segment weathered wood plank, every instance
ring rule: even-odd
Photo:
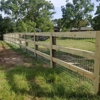
[[[97,32],[96,36],[96,40],[95,49],[96,47],[95,54],[95,58],[94,71],[95,78],[94,81],[94,89],[96,94],[99,93],[100,95],[100,82],[99,78],[100,74],[100,32]]]
[[[53,33],[53,36],[60,37],[66,37],[79,38],[96,38],[96,31],[87,31],[85,32],[57,32]]]
[[[37,45],[46,47],[46,48],[50,49],[50,45],[45,43],[37,42],[36,43]]]
[[[39,33],[35,33],[37,37],[38,36],[50,36],[51,33],[49,32],[41,32]]]
[[[34,53],[35,51],[35,50],[29,47],[26,47],[26,49]]]
[[[67,68],[75,72],[79,73],[79,74],[88,78],[92,80],[94,80],[94,74],[91,72],[81,68],[77,66],[71,64],[59,59],[53,57],[53,61],[58,64],[65,67],[66,68]]]
[[[37,50],[36,49],[36,53],[41,56],[49,60],[50,60],[50,55],[48,55]]]
[[[53,36],[60,37],[67,37],[80,38],[96,38],[96,31],[88,31],[84,32],[53,32]],[[50,36],[50,32],[36,32],[35,35],[38,36]],[[21,35],[25,35],[23,34],[27,35],[32,36],[35,34],[33,33],[21,33]],[[16,34],[20,34],[18,33],[16,33]],[[11,34],[12,34],[12,33],[11,32]],[[14,33],[14,34],[15,34],[15,33]]]
[[[53,49],[55,49],[55,50],[64,52],[68,53],[79,56],[84,57],[88,59],[94,59],[95,57],[95,53],[91,51],[84,50],[72,48],[66,47],[62,47],[57,45],[53,45]]]
[[[35,35],[38,36],[50,36],[50,32],[39,32],[41,33],[36,32]],[[28,33],[26,34],[25,35],[33,36],[35,34],[33,33]]]

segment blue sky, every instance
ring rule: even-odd
[[[55,19],[56,18],[61,18],[62,17],[61,6],[64,6],[66,4],[66,0],[58,0],[60,1],[56,0],[48,0],[46,1],[51,1],[53,3],[55,7],[55,12],[57,13],[55,13],[53,18]],[[95,1],[97,0],[91,0],[92,2],[93,4],[94,2],[94,11],[92,13],[93,17],[94,15],[94,14],[96,10],[96,6],[100,4],[97,2]],[[69,2],[72,2],[72,0],[69,0]]]

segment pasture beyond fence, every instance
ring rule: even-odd
[[[50,66],[52,67],[56,67],[56,64],[58,64],[66,68],[83,76],[91,80],[92,80],[95,93],[97,94],[100,93],[100,31],[89,31],[85,32],[53,32],[49,33],[51,32],[31,33],[13,33],[5,34],[4,37],[4,41],[8,43],[12,43],[13,44],[18,45],[21,47],[19,48],[24,48],[27,53],[29,51],[34,52],[35,57],[37,58],[37,55],[39,55],[49,60],[50,62]],[[59,36],[60,37],[71,39],[71,38],[78,39],[91,39],[91,38],[95,40],[95,50],[93,51],[84,50],[77,48],[66,47],[59,45],[56,44],[56,40]],[[59,51],[74,55],[82,57],[88,60],[93,60],[94,62],[94,67],[92,71],[90,71],[84,68],[78,66],[72,63],[68,62],[67,62],[56,57],[56,52]],[[49,49],[50,53],[51,54],[42,53],[44,52],[39,51],[38,46],[43,46]],[[39,41],[39,38],[43,36],[44,37],[50,38],[49,41],[51,43],[47,44],[41,41]],[[32,43],[32,45],[30,48],[29,43]],[[82,45],[84,45],[83,43]]]

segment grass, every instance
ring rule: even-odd
[[[79,80],[78,77],[74,76],[72,76],[69,72],[61,71],[56,68],[52,68],[54,69],[48,67],[46,68],[42,66],[44,66],[43,61],[38,61],[31,57],[27,54],[18,48],[12,45],[9,45],[3,42],[6,46],[8,49],[8,47],[15,51],[26,58],[30,57],[31,59],[30,63],[32,63],[33,64],[29,67],[27,67],[23,65],[17,65],[12,68],[8,70],[7,69],[6,70],[7,66],[0,66],[0,99],[3,100],[99,100],[100,98],[99,96],[94,95],[93,88],[92,84],[84,80],[78,81]]]
[[[66,38],[68,39],[64,38],[65,39],[61,38],[57,38],[57,45],[60,45],[66,47],[76,48],[85,50],[94,51],[95,51],[95,39],[74,39],[70,38],[72,39]],[[48,39],[45,41],[40,41],[44,43],[50,44],[50,40]]]

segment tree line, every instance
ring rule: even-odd
[[[8,16],[4,17],[1,14],[0,17],[0,35],[5,34],[3,33],[14,32],[32,32],[36,31],[35,28],[40,29],[42,32],[47,31],[45,32],[53,31],[54,29],[54,24],[55,24],[63,30],[61,31],[67,31],[73,27],[76,27],[79,31],[82,26],[87,26],[91,25],[95,30],[100,30],[100,6],[98,6],[96,11],[95,13],[95,17],[92,16],[91,13],[94,9],[94,4],[90,1],[92,0],[72,0],[73,2],[74,3],[70,3],[69,0],[66,0],[66,4],[65,5],[61,7],[62,14],[62,18],[52,20],[53,16],[56,12],[55,11],[54,6],[50,1],[42,0],[0,0],[0,11],[5,13]],[[97,2],[100,2],[100,0],[97,0]]]

